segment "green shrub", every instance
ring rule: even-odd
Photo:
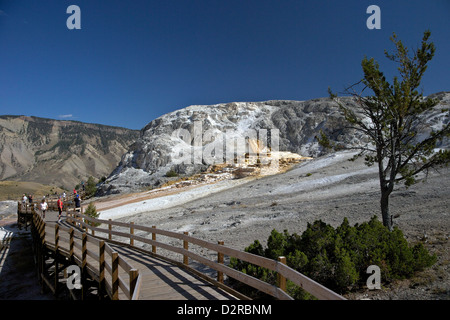
[[[174,170],[169,170],[168,172],[167,170],[166,177],[177,177],[178,175],[178,173]]]
[[[273,271],[257,266],[253,264],[242,261],[231,256],[230,261],[230,267],[239,270],[244,273],[248,275],[262,280],[270,283],[274,284],[276,277]],[[234,281],[231,277],[231,281],[237,289],[246,295],[254,299],[263,298],[271,298],[261,293],[256,291],[251,287],[241,283]],[[261,256],[264,256],[265,253],[263,247],[259,241],[255,240],[253,244],[245,248],[246,252]]]
[[[368,277],[366,271],[369,265],[376,265],[380,267],[382,282],[389,282],[396,279],[411,277],[414,273],[432,265],[436,262],[436,255],[430,255],[421,242],[411,247],[407,242],[401,230],[396,227],[391,232],[374,216],[370,221],[351,227],[346,217],[341,225],[335,228],[319,220],[307,225],[307,229],[301,235],[289,234],[286,229],[282,234],[274,229],[267,240],[267,249],[263,247],[257,240],[251,245],[245,249],[245,251],[276,260],[280,256],[285,256],[290,267],[302,273],[336,292],[344,293],[350,290],[363,287]],[[273,284],[276,284],[276,273],[236,259],[231,259],[230,266],[236,269]],[[314,298],[288,281],[288,291],[294,298],[305,299]]]
[[[412,249],[413,257],[417,271],[421,271],[428,267],[433,265],[437,260],[437,259],[436,255],[429,255],[427,250],[425,248],[422,243],[417,243]]]
[[[85,187],[85,197],[88,198],[94,196],[97,190],[95,179],[91,176],[90,176],[87,181]]]
[[[87,208],[84,212],[84,214],[90,217],[94,218],[98,218],[100,214],[101,213],[98,213],[94,204],[92,203],[90,203]],[[86,221],[86,223],[94,227],[96,227],[100,225],[100,223],[95,223],[90,221]]]

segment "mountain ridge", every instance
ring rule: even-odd
[[[198,162],[193,162],[181,163],[175,161],[178,153],[193,153],[193,158],[197,149],[205,150],[215,148],[213,140],[201,139],[201,145],[195,143],[199,134],[194,123],[201,123],[202,133],[209,132],[223,133],[234,130],[238,134],[245,135],[247,130],[253,131],[266,130],[279,130],[279,151],[286,151],[310,157],[316,157],[328,153],[318,143],[315,138],[322,129],[331,139],[348,147],[357,146],[364,142],[364,137],[355,130],[349,129],[337,105],[329,98],[318,98],[304,101],[286,100],[272,100],[257,102],[236,102],[208,105],[194,105],[170,112],[151,121],[141,130],[139,138],[122,157],[120,162],[101,187],[100,194],[119,193],[158,186],[167,181],[165,174],[171,169],[182,175],[190,175],[206,170],[207,164],[204,157]],[[435,109],[450,107],[450,92],[440,92],[429,96],[439,99],[440,103]],[[434,117],[434,113],[424,115],[426,131],[445,119]],[[354,104],[350,98],[345,97],[341,100],[347,104]],[[179,138],[178,130],[189,137]]]
[[[165,174],[172,169],[179,174],[188,176],[205,170],[209,165],[203,157],[200,162],[186,163],[174,161],[182,153],[193,152],[193,157],[198,148],[201,154],[207,148],[215,148],[214,139],[204,136],[205,132],[225,133],[232,132],[236,136],[256,131],[259,140],[261,130],[276,130],[279,137],[279,150],[295,153],[305,156],[317,157],[327,153],[317,143],[315,137],[321,129],[333,140],[348,146],[355,146],[362,142],[362,136],[346,128],[345,122],[336,105],[328,98],[318,98],[303,101],[289,100],[271,100],[255,102],[232,102],[209,105],[193,105],[167,113],[151,121],[139,131],[121,127],[90,123],[73,120],[57,120],[34,116],[16,115],[0,115],[0,180],[30,181],[53,185],[69,189],[91,175],[97,178],[107,177],[106,182],[101,185],[99,195],[141,190],[158,186],[167,181]],[[450,109],[450,92],[443,91],[427,96],[436,98],[441,102],[435,108]],[[430,113],[424,117],[426,132],[446,121]],[[196,123],[201,125],[200,144],[194,145],[199,135],[194,132]],[[173,134],[178,131],[185,132],[189,136],[188,140]],[[349,99],[343,98],[345,103],[352,103]]]
[[[138,136],[138,131],[119,127],[68,120],[57,120],[33,116],[15,115],[0,115],[0,180],[8,180],[37,182],[71,189],[77,184],[91,176],[98,178],[108,175],[117,164],[122,154]]]

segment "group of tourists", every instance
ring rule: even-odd
[[[27,201],[28,201],[30,206],[32,205],[33,197],[30,193],[27,197],[26,194],[23,194],[22,201],[22,205],[27,205]]]
[[[61,196],[60,194],[58,197],[57,203],[58,215],[58,222],[60,222],[65,200],[66,200],[66,194],[64,191]],[[39,205],[39,210],[40,210],[42,214],[42,218],[46,219],[45,218],[46,211],[48,210],[48,204],[44,195]],[[74,191],[74,197],[75,209],[76,211],[81,212],[81,198],[79,194],[77,192],[75,188]],[[22,199],[22,206],[27,206],[27,202],[28,200],[30,206],[34,205],[33,204],[33,197],[30,193],[27,197],[26,194],[23,194]]]

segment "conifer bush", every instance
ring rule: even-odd
[[[94,177],[90,176],[87,181],[85,187],[85,197],[88,198],[94,196],[97,190],[95,179]]]
[[[93,218],[98,218],[100,214],[101,213],[97,212],[95,205],[92,203],[90,203],[84,213],[86,215]],[[100,223],[96,222],[87,221],[85,222],[94,227],[96,227],[100,225]]]
[[[178,175],[178,173],[174,170],[170,170],[166,172],[166,177],[177,177]]]
[[[290,234],[285,230],[282,234],[274,229],[268,238],[266,249],[257,239],[244,251],[276,260],[280,256],[286,256],[288,266],[300,272],[334,291],[342,294],[351,290],[364,287],[369,276],[366,272],[369,265],[377,265],[380,269],[382,283],[388,283],[395,279],[401,279],[411,277],[416,271],[420,271],[436,263],[436,255],[430,255],[422,243],[411,245],[407,242],[401,230],[396,226],[391,232],[374,216],[370,221],[350,227],[347,217],[337,229],[319,220],[308,224],[302,235]],[[230,261],[230,266],[245,273],[273,284],[276,284],[276,273],[240,260],[233,257]],[[302,289],[288,281],[287,288],[289,294],[297,299],[309,299],[314,298]],[[244,286],[243,291],[247,294],[254,297],[261,297],[250,288]]]

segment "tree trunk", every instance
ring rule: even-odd
[[[391,191],[387,190],[382,190],[381,193],[381,202],[380,200],[381,209],[383,224],[385,226],[391,231],[393,229],[391,216],[389,210],[389,198]]]

